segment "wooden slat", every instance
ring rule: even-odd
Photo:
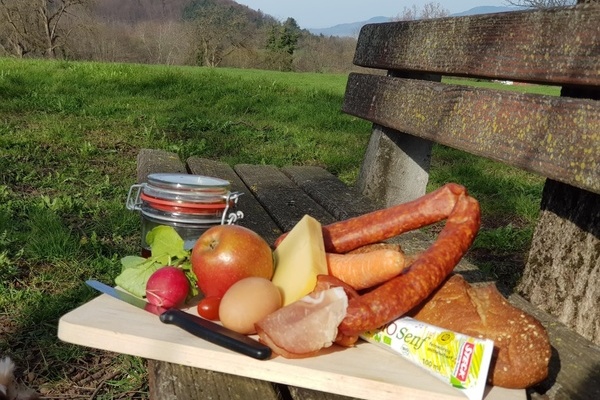
[[[185,173],[187,172],[184,164],[175,153],[157,149],[141,149],[137,157],[137,172],[136,174],[138,183],[146,182],[148,175],[154,173]]]
[[[234,398],[248,400],[281,400],[282,396],[278,385],[262,380],[254,379],[176,364],[166,362],[152,361],[152,367],[149,372],[149,400],[211,399],[227,399]]]
[[[317,203],[278,169],[273,166],[240,164],[233,167],[247,186],[273,219],[283,231],[290,231],[306,213],[324,224],[332,223],[336,220],[321,206]]]
[[[289,393],[292,399],[303,400],[358,400],[357,398],[340,395],[334,395],[330,393],[322,392],[299,387],[295,387],[289,386]]]
[[[351,74],[349,78],[343,108],[345,112],[393,129],[496,160],[578,187],[594,192],[600,192],[600,101],[583,99],[525,94],[424,81],[373,75]]]
[[[324,169],[319,167],[309,166],[286,166],[281,169],[291,180],[323,207],[338,220],[343,220],[370,212],[379,207],[379,205],[363,196],[356,190],[346,185],[335,176]]]
[[[191,157],[186,161],[191,173],[216,177],[230,181],[232,186],[232,190],[244,193],[238,200],[238,209],[244,213],[244,218],[238,221],[237,224],[248,228],[256,232],[268,242],[272,245],[282,232],[274,222],[231,167],[225,163],[208,159],[195,157]]]
[[[438,74],[527,81],[560,85],[589,85],[600,86],[600,4],[588,4],[573,7],[449,18],[366,25],[361,30],[355,55],[354,63],[361,66],[394,70],[420,71]]]

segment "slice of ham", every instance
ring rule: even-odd
[[[314,355],[321,349],[332,345],[337,336],[337,328],[345,316],[349,299],[342,287],[335,287],[328,289],[314,292],[291,304],[280,309],[269,315],[257,323],[256,327],[260,340],[266,344],[276,353],[287,358],[301,358]]]

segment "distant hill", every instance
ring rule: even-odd
[[[459,13],[451,14],[451,16],[463,16],[483,14],[493,13],[506,12],[515,11],[519,9],[518,7],[493,6],[492,6],[478,6],[466,11]]]
[[[392,17],[377,16],[379,17],[374,17],[366,21],[340,24],[328,28],[314,29],[306,29],[311,33],[315,35],[349,37],[357,37],[360,30],[364,25],[371,23],[377,23],[388,22],[392,20]],[[451,14],[451,16],[463,16],[493,13],[513,11],[519,9],[515,7],[491,6],[479,6],[460,13]]]
[[[365,21],[350,23],[339,24],[332,27],[319,29],[308,29],[309,32],[315,35],[331,36],[348,37],[357,37],[362,26],[372,23],[377,23],[388,22],[392,19],[389,17],[377,16]]]

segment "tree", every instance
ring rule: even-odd
[[[439,3],[430,2],[425,4],[421,10],[413,3],[412,7],[404,7],[403,11],[393,20],[400,21],[407,21],[421,19],[428,19],[446,17],[450,15],[450,11],[446,9]]]
[[[7,53],[22,57],[31,52],[35,45],[34,37],[30,33],[30,28],[33,24],[34,16],[32,12],[25,12],[25,6],[17,1],[5,0],[0,0],[0,14],[2,18],[0,20],[0,44]]]
[[[294,18],[289,18],[282,24],[273,24],[270,28],[268,34],[266,47],[271,66],[279,69],[288,71],[292,69],[293,55],[298,46],[298,42],[301,36],[301,30]]]
[[[132,28],[132,35],[136,39],[142,53],[137,55],[145,63],[174,65],[175,64],[184,64],[190,53],[192,42],[189,32],[188,25],[180,21],[158,21],[152,20],[135,24]]]
[[[575,0],[505,0],[506,4],[513,6],[532,8],[543,8],[565,6],[573,5],[578,2]]]
[[[20,57],[28,53],[39,53],[51,58],[55,58],[60,47],[64,46],[72,30],[72,20],[82,8],[92,0],[0,0],[0,12],[3,22],[1,27],[5,44],[2,46],[11,48],[13,53]]]
[[[297,50],[295,51],[293,59],[293,71],[304,72],[337,73],[346,73],[354,67],[352,63],[356,45],[356,39],[352,37],[338,37],[334,36],[326,37],[323,35],[315,36],[317,35],[302,35],[299,41]]]
[[[198,53],[197,60],[199,65],[215,67],[219,65],[227,55],[238,49],[245,48],[247,42],[251,36],[248,31],[249,27],[248,20],[235,5],[237,3],[229,4],[226,2],[220,2],[216,0],[201,0],[194,3],[195,8],[192,16],[195,28],[194,38],[197,42],[197,47]]]
[[[300,35],[301,30],[294,18],[289,18],[278,28],[274,27],[271,31],[268,41],[267,48],[271,50],[282,51],[292,55],[296,49]]]

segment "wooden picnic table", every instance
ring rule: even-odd
[[[200,340],[177,328],[161,324],[156,317],[103,294],[61,318],[59,336],[66,341],[147,358],[151,399],[209,398],[280,399],[323,399],[342,400],[346,398],[375,399],[406,397],[419,398],[462,399],[463,395],[427,372],[396,355],[367,342],[361,342],[355,348],[347,349],[335,345],[318,356],[292,361],[277,356],[267,361],[258,361]],[[184,163],[174,154],[160,150],[144,149],[138,155],[138,181],[143,182],[148,174],[159,172],[180,172],[226,179],[232,183],[231,191],[242,192],[237,209],[244,213],[244,218],[235,222],[255,231],[272,244],[281,233],[291,229],[306,213],[325,223],[363,214],[376,208],[376,203],[363,196],[320,167],[285,167],[280,169],[269,165],[237,165],[233,168],[221,162],[194,157]],[[403,247],[408,251],[415,252],[423,249],[429,244],[425,236],[416,232],[402,239]],[[525,391],[492,388],[485,399],[525,399]],[[471,281],[485,278],[474,267],[464,263],[461,267]]]

